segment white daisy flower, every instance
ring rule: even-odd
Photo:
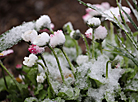
[[[24,57],[24,59],[23,64],[29,67],[31,67],[37,62],[35,61],[39,58],[34,54],[33,53],[28,56],[30,57]]]
[[[55,47],[59,46],[64,44],[66,39],[65,38],[64,34],[63,34],[62,30],[58,30],[56,33],[55,31],[53,35],[52,33],[50,36],[50,46]]]
[[[30,42],[28,41],[33,42],[36,37],[37,37],[38,33],[34,30],[30,30],[26,31],[26,32],[21,35],[23,36],[21,36],[24,41],[28,42]]]
[[[39,34],[32,43],[33,44],[39,46],[43,46],[49,43],[50,37],[48,34],[49,33],[44,32],[40,34]]]

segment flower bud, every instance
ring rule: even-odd
[[[71,22],[69,22],[67,23],[63,26],[64,33],[65,32],[69,34],[74,30]]]
[[[100,26],[101,22],[99,18],[93,17],[89,19],[88,19],[87,23],[89,27],[94,28],[98,28],[96,27]]]
[[[74,30],[70,33],[70,37],[76,40],[80,40],[79,39],[81,35],[80,29],[79,31],[78,29],[76,30],[74,32]]]
[[[82,17],[85,23],[86,21],[87,23],[88,19],[90,19],[92,16],[88,13],[83,16]]]
[[[106,28],[102,26],[99,26],[99,27],[95,29],[94,36],[96,41],[98,42],[102,42],[106,37],[108,33],[107,32]]]
[[[56,33],[55,31],[53,35],[52,33],[50,36],[50,46],[54,47],[63,46],[63,44],[64,44],[66,39],[65,38],[64,34],[63,34],[62,30],[58,30]]]
[[[30,30],[26,31],[23,35],[22,33],[22,36],[21,36],[24,41],[29,42],[30,41],[31,42],[35,41],[34,40],[38,35],[38,33],[34,30]]]
[[[85,32],[86,37],[90,39],[92,39],[93,30],[94,29],[90,28]]]
[[[44,50],[44,47],[40,47],[36,45],[30,45],[30,47],[28,49],[29,52],[35,54],[41,53],[44,52],[45,48]]]
[[[37,20],[36,21],[36,27],[37,31],[38,31],[44,28],[50,28],[51,20],[49,16],[48,15],[44,15],[42,16]]]

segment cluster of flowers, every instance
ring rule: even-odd
[[[111,7],[109,3],[108,2],[105,2],[101,3],[101,5],[99,4],[93,4],[93,6],[97,7],[99,9],[105,14],[103,15],[99,12],[90,8],[86,8],[86,14],[82,17],[85,22],[87,22],[89,18],[94,17],[100,17],[100,18],[102,21],[106,19],[107,20],[109,19],[104,17],[106,16],[104,15],[108,15],[110,17],[116,19],[113,17],[116,17],[121,23],[122,21],[119,11],[119,7]],[[122,6],[122,8],[126,13],[130,15],[131,11],[128,7]],[[124,17],[125,21],[129,21],[127,17],[123,11],[121,11],[121,12]],[[87,5],[91,7],[92,4],[87,3]]]
[[[31,28],[23,33],[21,37],[23,40],[29,44],[28,50],[30,53],[28,57],[24,57],[23,65],[17,65],[16,68],[18,69],[22,68],[22,71],[25,71],[27,73],[23,76],[19,75],[19,77],[15,80],[13,76],[7,71],[5,67],[3,67],[7,72],[10,76],[20,92],[23,97],[23,101],[25,98],[25,102],[32,101],[55,102],[55,101],[60,102],[65,102],[66,100],[70,101],[87,102],[93,101],[100,102],[104,100],[108,102],[113,102],[117,100],[125,101],[130,98],[124,91],[131,89],[131,91],[137,88],[137,86],[132,87],[136,81],[132,81],[133,85],[128,81],[124,77],[129,73],[136,74],[135,70],[127,68],[126,69],[123,67],[129,65],[125,63],[123,57],[117,54],[115,56],[110,53],[105,51],[103,55],[103,49],[112,50],[111,47],[107,46],[107,40],[109,40],[115,44],[120,45],[114,41],[115,36],[112,30],[109,38],[108,36],[108,27],[106,28],[103,23],[106,20],[111,20],[108,18],[116,19],[120,22],[122,22],[122,15],[125,21],[129,22],[128,18],[125,13],[130,14],[130,9],[123,6],[122,9],[125,10],[120,12],[120,9],[117,7],[110,7],[109,3],[105,2],[100,4],[94,4],[94,5],[87,3],[86,14],[82,18],[89,28],[86,30],[85,34],[82,34],[79,29],[74,30],[71,22],[66,23],[63,27],[63,31],[61,30],[53,31],[54,25],[51,21],[50,17],[47,15],[42,15],[34,24],[34,29]],[[87,51],[86,55],[81,54],[77,40],[82,37],[86,47]],[[76,47],[76,49],[67,48],[62,45],[66,44],[66,37],[69,37],[68,41],[73,42],[72,45]],[[0,59],[9,54],[14,52],[12,50],[8,50],[0,53]],[[54,54],[44,53],[46,47],[49,47]],[[29,90],[29,95],[24,96],[22,90],[26,88],[28,92]],[[94,6],[97,7],[103,14],[90,8]],[[88,44],[86,37],[91,39],[91,45]],[[121,85],[123,81],[126,86]],[[111,31],[113,26],[111,22]],[[137,75],[133,78],[137,79]],[[0,61],[0,65],[3,66],[1,62]],[[103,41],[106,42],[102,45]],[[52,49],[54,48],[60,48],[58,49]],[[21,84],[18,84],[22,82],[25,82]],[[17,85],[21,85],[21,89],[19,86]],[[130,75],[132,79],[133,76]],[[120,30],[119,28],[116,30]],[[66,54],[65,50],[66,49]]]
[[[66,40],[62,30],[59,30],[55,32],[52,31],[53,27],[54,27],[52,23],[51,24],[51,20],[48,15],[44,15],[40,17],[36,22],[36,31],[35,29],[26,31],[23,35],[22,33],[22,39],[27,42],[31,44],[29,48],[28,49],[31,54],[30,53],[29,57],[25,57],[23,63],[25,65],[29,67],[31,67],[35,64],[38,59],[39,58],[35,55],[43,53],[45,51],[45,47],[48,46],[50,46],[54,48],[55,47],[63,46],[64,42],[65,44],[65,40]],[[37,81],[41,83],[45,81],[43,80],[46,78],[42,77],[45,75],[43,73],[41,74],[37,77]],[[43,32],[44,31],[48,31],[50,30],[52,34],[49,35],[47,32]],[[38,34],[38,32],[42,32],[43,33]],[[44,27],[47,30],[43,30]]]

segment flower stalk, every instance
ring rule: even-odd
[[[50,79],[47,72],[45,72],[47,79],[49,85],[52,91],[54,92],[54,90],[51,83],[50,84]],[[42,63],[38,62],[37,62],[40,66],[41,64],[41,66],[45,71],[45,68]],[[48,67],[47,70],[48,72]]]
[[[4,81],[5,86],[6,86],[7,91],[8,90],[8,86],[6,81],[5,74],[2,66],[2,73]]]
[[[76,50],[76,54],[78,57],[79,53],[79,48],[78,43],[74,38],[73,40],[75,44]]]
[[[59,64],[59,60],[55,52],[51,46],[49,45],[47,46],[50,48],[54,55],[56,59],[58,66],[61,76],[63,83],[65,83],[64,75],[63,74],[60,63]]]
[[[110,62],[112,61],[107,61],[106,66],[106,79],[108,79],[108,66],[109,62]]]
[[[81,35],[84,40],[85,46],[86,46],[87,54],[90,60],[91,57],[90,54],[90,51],[88,43],[85,36],[82,34]]]
[[[95,56],[94,53],[95,53],[94,50],[94,30],[96,29],[93,29],[92,38],[92,42],[91,40],[92,44],[92,58],[93,60]]]
[[[49,71],[46,63],[42,54],[40,53],[39,55],[41,58],[44,64],[47,69],[48,75],[49,73]]]
[[[17,82],[14,78],[13,76],[7,69],[3,64],[1,60],[0,61],[0,66],[6,71],[13,81],[16,86],[19,90],[22,95],[22,92],[20,88],[18,83]]]
[[[102,46],[102,42],[99,42],[100,50],[101,54],[103,54]]]
[[[67,60],[73,74],[75,79],[76,79],[75,72],[74,71],[74,67],[69,59],[67,55],[63,49],[63,47],[60,47],[60,49],[64,55],[66,59]]]

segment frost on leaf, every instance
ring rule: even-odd
[[[9,48],[16,44],[22,39],[21,36],[25,31],[34,29],[35,27],[34,23],[33,22],[29,22],[27,23],[23,23],[22,25],[15,27],[14,27],[10,30],[6,32],[1,35],[0,36],[0,52],[7,49],[8,48]]]

